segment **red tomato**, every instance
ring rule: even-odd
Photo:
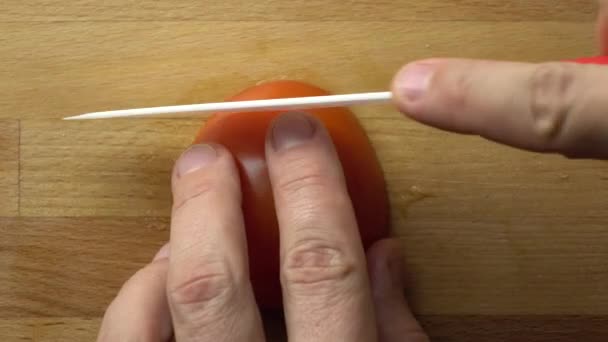
[[[211,142],[223,145],[233,153],[239,169],[243,194],[243,210],[247,233],[251,278],[258,304],[263,309],[281,309],[282,300],[279,273],[279,231],[265,157],[265,139],[270,123],[281,111],[216,114],[210,118],[198,133],[194,143]],[[360,235],[365,248],[389,234],[389,206],[383,173],[373,148],[364,130],[352,112],[344,108],[309,109],[307,112],[319,118],[328,130],[337,149],[344,171],[350,196],[354,206],[359,226]],[[274,81],[252,87],[231,98],[232,101],[294,97],[328,95],[326,91],[311,85],[295,81]]]

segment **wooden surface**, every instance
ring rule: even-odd
[[[61,122],[59,118],[84,112],[136,106],[166,105],[219,100],[259,81],[277,78],[299,78],[337,92],[385,90],[398,66],[414,59],[441,55],[535,61],[594,55],[593,24],[595,7],[592,0],[516,0],[254,1],[181,1],[3,0],[0,4],[0,298],[0,341],[94,341],[101,315],[125,279],[148,260],[168,236],[170,197],[169,174],[173,161],[190,142],[202,120],[82,122]],[[381,158],[391,193],[394,234],[401,237],[413,283],[409,292],[415,309],[435,341],[608,341],[608,165],[595,161],[569,161],[557,156],[543,156],[510,149],[476,138],[446,134],[406,120],[392,108],[371,106],[356,109]]]

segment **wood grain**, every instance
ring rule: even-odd
[[[54,320],[47,319],[35,321],[34,336],[33,342],[57,342],[74,340],[72,341],[95,341],[98,333],[98,328],[100,323],[100,319],[92,319],[70,318],[72,319]]]
[[[19,171],[19,121],[0,120],[0,216],[13,216],[18,214],[18,205],[19,199],[18,195]]]
[[[34,320],[30,319],[0,319],[0,337],[3,341],[10,342],[34,342],[34,333],[36,324]],[[75,326],[70,329],[79,329]]]
[[[141,121],[135,127],[131,121],[107,122],[88,122],[69,124],[59,121],[41,120],[37,121],[27,120],[22,123],[22,158],[21,208],[23,216],[169,216],[171,203],[170,176],[174,161],[192,140],[201,123],[197,121],[166,120],[161,122]]]
[[[39,317],[100,317],[125,281],[136,271],[150,261],[156,252],[169,238],[167,218],[38,218],[0,218],[0,233],[3,238],[0,253],[0,319]]]
[[[478,342],[511,342],[515,341],[538,342],[569,342],[583,340],[587,342],[596,342],[605,341],[608,337],[608,321],[605,316],[582,316],[570,315],[558,316],[527,315],[513,316],[506,315],[494,316],[447,315],[443,316],[421,316],[422,325],[430,332],[432,341],[449,342],[457,341]]]
[[[542,156],[500,146],[475,137],[466,137],[437,132],[395,117],[391,119],[364,120],[382,161],[391,195],[394,234],[402,237],[409,270],[413,278],[412,290],[415,306],[424,314],[539,314],[556,313],[605,314],[608,308],[603,285],[608,282],[607,249],[605,225],[608,220],[604,198],[608,195],[607,163],[592,161],[573,161],[557,156]]]
[[[382,161],[391,195],[394,234],[403,237],[404,248],[415,282],[412,286],[416,307],[424,314],[542,314],[553,313],[608,314],[608,295],[601,286],[608,282],[608,267],[604,262],[608,257],[608,232],[603,229],[608,218],[604,203],[608,193],[607,165],[603,162],[567,160],[557,156],[541,156],[508,148],[473,137],[465,137],[437,132],[393,115],[377,115],[369,108],[358,111]],[[47,120],[27,121],[23,124],[22,215],[33,216],[133,216],[168,215],[170,208],[169,172],[172,161],[193,135],[199,123],[188,121],[143,122],[136,131],[129,122],[84,122],[66,129],[65,124]],[[73,146],[73,140],[79,141],[78,147]],[[569,296],[574,290],[579,296]]]
[[[124,108],[168,105],[221,100],[259,81],[281,78],[303,79],[326,88],[335,93],[386,90],[395,72],[408,61],[435,56],[444,56],[539,61],[580,57],[595,53],[592,26],[588,23],[540,22],[410,22],[406,24],[390,22],[216,22],[204,24],[193,22],[121,22],[101,23],[84,21],[63,23],[0,23],[0,30],[6,43],[0,45],[0,87],[0,119],[56,119],[85,112]]]
[[[441,342],[463,341],[468,342],[509,342],[516,341],[539,342],[566,342],[579,341],[583,335],[585,342],[604,342],[608,337],[608,319],[604,316],[541,316],[537,315],[527,316],[479,316],[457,315],[428,316],[424,315],[419,317],[423,325],[430,333],[432,341]],[[72,341],[95,341],[101,319],[60,318],[46,319],[22,319],[0,320],[0,329],[6,327],[8,331],[20,331],[20,334],[2,336],[4,342],[49,342]],[[268,335],[268,342],[286,341],[283,335]]]
[[[300,21],[305,20],[317,22],[351,20],[361,21],[380,20],[385,21],[424,20],[428,21],[481,20],[508,20],[512,21],[539,20],[579,21],[592,19],[595,2],[591,0],[571,1],[538,0],[530,1],[472,0],[431,0],[422,2],[413,0],[362,0],[357,1],[323,0],[295,1],[265,0],[246,2],[235,0],[216,1],[212,0],[194,1],[148,0],[133,2],[114,0],[100,2],[92,0],[73,0],[68,7],[62,0],[4,0],[0,5],[0,21],[112,21],[127,20],[139,21],[176,20],[199,21],[243,21],[247,20],[280,21]]]

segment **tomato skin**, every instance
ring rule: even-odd
[[[265,157],[265,139],[272,120],[283,112],[270,110],[269,112],[219,113],[208,119],[196,136],[194,143],[217,143],[226,147],[235,157],[240,176],[243,195],[242,204],[247,236],[251,280],[258,304],[263,309],[278,309],[282,307],[282,301],[280,280],[279,231]],[[361,239],[366,250],[373,242],[389,236],[389,205],[383,173],[373,148],[364,130],[353,113],[345,108],[319,108],[305,111],[317,118],[324,124],[333,140],[343,168],[349,192],[358,222]],[[303,82],[284,80],[264,83],[247,89],[228,100],[233,101],[327,95],[325,90]]]

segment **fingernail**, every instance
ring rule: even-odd
[[[217,152],[212,146],[206,145],[192,145],[189,149],[185,151],[179,159],[177,163],[177,167],[178,173],[181,176],[200,169],[205,167],[214,162],[217,158]]]
[[[397,90],[409,100],[414,101],[419,99],[424,96],[429,86],[432,77],[435,71],[435,65],[427,63],[416,63],[405,67],[400,73],[399,73],[395,79]]]
[[[169,243],[167,243],[157,252],[153,259],[153,261],[158,261],[156,260],[164,259],[169,257]]]
[[[310,139],[314,136],[316,129],[316,123],[305,114],[296,112],[283,114],[276,120],[273,126],[271,136],[272,147],[277,151],[287,149],[297,146]]]

